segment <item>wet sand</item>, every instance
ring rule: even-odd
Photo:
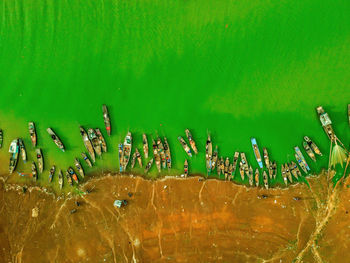
[[[145,180],[140,177],[106,175],[89,181],[82,186],[84,190],[93,188],[92,192],[82,197],[61,198],[44,192],[39,188],[29,188],[25,194],[18,186],[0,183],[0,262],[7,262],[190,262],[293,262],[342,262],[344,255],[348,254],[350,231],[349,225],[350,195],[346,184],[330,190],[325,174],[309,179],[310,189],[304,184],[294,185],[286,189],[263,189],[251,188],[217,180],[203,180],[197,176],[188,179],[168,178],[156,181]],[[128,205],[119,209],[112,207],[115,199],[128,199]],[[77,209],[75,213],[69,213],[73,209]],[[75,201],[79,202],[80,206],[75,205]]]

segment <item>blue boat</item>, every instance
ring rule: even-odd
[[[310,171],[310,168],[307,163],[303,155],[298,146],[296,146],[294,147],[296,154],[299,158],[296,158],[299,164],[302,163],[305,167],[307,171]]]
[[[258,147],[257,142],[255,138],[251,138],[251,141],[255,157],[258,163],[260,168],[263,168],[263,164],[260,152]]]
[[[119,162],[119,171],[122,172],[123,170],[123,145],[121,142],[118,146]]]

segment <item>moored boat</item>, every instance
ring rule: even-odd
[[[188,139],[191,147],[195,154],[198,154],[198,150],[197,149],[196,144],[190,131],[188,130],[190,129],[186,129],[185,132]]]
[[[42,173],[44,169],[44,163],[42,153],[40,148],[37,148],[36,151],[36,156],[38,164],[38,169],[39,173]]]
[[[34,161],[33,161],[31,166],[32,176],[35,182],[36,180],[37,182],[38,176],[36,165]]]
[[[332,140],[335,138],[335,134],[332,126],[332,122],[328,114],[328,113],[325,112],[322,106],[320,106],[316,108],[317,113],[319,116],[320,121],[322,126],[324,129],[325,133],[326,133],[330,140]]]
[[[234,178],[235,173],[236,169],[239,156],[239,152],[235,152],[234,154],[233,161],[232,178]]]
[[[102,133],[99,128],[95,128],[96,135],[99,141],[99,143],[103,152],[107,152],[107,145],[105,140],[102,134]]]
[[[37,138],[35,125],[34,122],[29,122],[28,125],[29,132],[31,139],[31,140],[33,147],[36,147],[37,142]]]
[[[0,130],[0,148],[2,148],[3,142],[3,132],[1,128]]]
[[[78,184],[79,182],[78,178],[74,170],[72,169],[74,168],[69,167],[67,170],[67,171],[73,180]]]
[[[267,150],[268,149],[264,147],[263,150],[265,165],[268,170],[270,170],[270,164],[269,155]]]
[[[296,154],[304,165],[307,171],[310,171],[310,169],[305,159],[298,146],[295,146],[294,149]],[[297,160],[298,162],[299,164],[299,160]]]
[[[223,157],[220,157],[220,161],[217,162],[217,171],[220,178],[220,174],[224,174],[224,161]]]
[[[147,136],[148,135],[144,134],[142,136],[143,145],[143,149],[144,153],[146,159],[148,159],[149,154],[149,150]]]
[[[89,167],[92,167],[92,164],[90,160],[84,152],[83,153],[82,151],[81,156],[86,163]]]
[[[273,161],[271,167],[272,165],[272,170],[273,178],[275,179],[277,175],[277,165],[276,161]]]
[[[104,104],[103,103],[102,107],[104,122],[105,126],[108,136],[112,135],[111,134],[111,123],[108,110],[107,106]]]
[[[164,148],[166,159],[166,161],[168,169],[170,169],[172,166],[171,156],[169,144],[166,137],[164,137]]]
[[[22,159],[24,162],[25,164],[27,160],[26,148],[25,150],[25,148],[23,140],[20,138],[18,139],[19,143],[20,153],[21,153]]]
[[[306,142],[311,148],[314,152],[316,154],[322,156],[322,154],[318,147],[308,136],[304,136],[304,139]]]
[[[159,173],[161,172],[161,159],[160,154],[159,154],[157,145],[155,141],[155,140],[152,139],[152,141],[153,153],[156,166]]]
[[[253,176],[253,171],[252,166],[249,166],[248,170],[248,174],[249,184],[251,186],[253,186],[254,181]]]
[[[93,146],[90,140],[89,139],[88,135],[82,126],[80,126],[80,133],[82,137],[84,144],[92,160],[92,162],[95,162],[95,154]]]
[[[246,175],[249,177],[249,166],[247,161],[246,156],[244,152],[241,152],[241,161],[243,165],[244,170]]]
[[[100,157],[101,157],[102,151],[101,145],[94,129],[90,128],[88,130],[88,135],[89,139],[91,142],[93,146],[93,150],[94,149],[96,154]]]
[[[136,151],[135,151],[132,156],[131,161],[131,168],[133,169],[135,165],[136,159]]]
[[[292,175],[297,179],[298,179],[298,171],[297,173],[298,168],[296,164],[295,162],[294,164],[293,160],[290,164],[289,162],[289,169]]]
[[[83,179],[85,176],[84,170],[83,170],[82,166],[77,158],[75,158],[74,163],[75,166],[78,172]]]
[[[306,168],[305,164],[302,160],[299,155],[295,154],[295,156],[296,160],[300,167],[306,174],[308,173],[308,169]]]
[[[187,159],[185,159],[184,166],[184,176],[187,177],[188,175],[188,163]]]
[[[260,168],[263,168],[263,165],[261,156],[257,143],[255,138],[251,138],[251,141],[255,157]]]
[[[157,146],[158,152],[161,158],[161,160],[162,168],[165,169],[166,167],[166,158],[163,144],[160,138],[161,137],[158,137],[156,143],[157,141]]]
[[[264,186],[267,190],[269,188],[268,183],[268,177],[266,171],[263,171],[263,178]]]
[[[149,171],[153,163],[153,159],[154,158],[150,159],[145,168],[144,172],[146,175]]]
[[[180,135],[178,138],[178,139],[184,150],[188,155],[190,157],[192,157],[192,155],[191,151],[189,147],[185,141]]]
[[[314,153],[311,149],[309,145],[308,146],[307,142],[303,141],[303,145],[304,149],[308,155],[312,160],[316,162],[316,158]]]
[[[210,134],[208,132],[208,137],[206,143],[206,163],[207,175],[209,175],[211,170],[211,165],[213,151],[212,153],[212,143]]]
[[[125,171],[129,161],[131,153],[132,143],[132,137],[131,132],[128,132],[124,140],[123,147],[123,171]]]
[[[55,171],[55,166],[54,165],[50,168],[49,175],[49,183],[51,183],[52,182]]]
[[[244,166],[242,162],[242,160],[239,164],[239,172],[242,180],[246,179],[245,178],[245,177],[244,174],[245,176]]]
[[[64,146],[62,142],[58,136],[56,134],[51,128],[47,128],[47,131],[51,138],[60,150],[61,149],[64,153],[65,151],[65,150]]]
[[[123,144],[121,143],[119,144],[118,145],[118,149],[119,165],[119,171],[122,172],[123,172],[123,165],[124,161],[122,160],[124,160],[123,155]]]
[[[66,171],[66,175],[67,181],[70,186],[73,186],[73,183],[72,178],[68,171]]]
[[[61,170],[60,168],[58,175],[58,181],[60,189],[64,188],[63,187],[63,175]]]
[[[227,180],[229,175],[228,171],[230,163],[229,159],[230,158],[226,157],[224,165],[224,172],[225,180]]]
[[[137,160],[140,167],[141,169],[143,165],[142,164],[142,158],[140,153],[138,149],[136,147],[135,151],[136,155],[136,160]]]
[[[260,174],[258,168],[256,168],[255,173],[255,184],[257,188],[259,185],[259,176]]]
[[[285,184],[286,186],[288,182],[288,180],[286,174],[285,167],[283,163],[281,166],[281,171],[283,180]]]
[[[229,176],[228,180],[230,181],[233,180],[234,176],[233,175],[233,165],[231,162],[229,165],[228,172]]]
[[[285,165],[285,171],[287,178],[291,184],[292,182],[292,175],[290,171],[288,163],[286,164]]]
[[[213,152],[211,163],[211,168],[210,170],[211,172],[215,170],[218,160],[218,146],[216,146],[214,151]],[[219,172],[218,170],[217,172]]]

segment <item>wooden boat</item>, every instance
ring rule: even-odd
[[[31,139],[31,140],[33,147],[36,147],[37,142],[37,138],[35,125],[34,122],[29,122],[28,125],[29,132]]]
[[[146,160],[147,159],[149,155],[149,150],[147,136],[146,134],[143,134],[142,138],[143,144],[143,149]]]
[[[228,179],[229,181],[233,180],[234,177],[233,172],[233,165],[234,164],[230,163],[228,169],[229,178]]]
[[[228,171],[230,163],[229,159],[227,156],[224,163],[224,172],[225,180],[227,180],[229,175]]]
[[[184,166],[184,173],[185,179],[188,175],[188,163],[187,159],[185,159]]]
[[[267,148],[264,147],[263,150],[265,165],[268,170],[269,170],[270,166],[269,154],[268,153]]]
[[[60,139],[51,128],[47,128],[47,131],[51,138],[60,150],[61,149],[64,153],[65,151],[65,149],[63,144],[61,140]]]
[[[190,131],[188,130],[190,129],[186,129],[185,132],[188,139],[191,147],[195,154],[198,154],[198,152],[195,141],[194,140]]]
[[[136,147],[135,151],[136,155],[136,160],[137,160],[140,167],[141,169],[142,167],[142,158],[140,153],[138,149]]]
[[[55,171],[55,166],[54,165],[50,168],[49,175],[49,183],[51,183],[52,182]]]
[[[136,159],[136,152],[134,152],[131,159],[131,168],[133,169],[135,165]]]
[[[180,135],[178,138],[178,139],[184,150],[188,155],[190,157],[192,157],[192,155],[191,151],[189,147],[185,141]]]
[[[0,148],[2,148],[3,142],[3,132],[1,128],[0,130]]]
[[[253,171],[252,166],[249,166],[248,173],[249,185],[252,186],[253,186],[254,181],[253,178]]]
[[[266,171],[263,171],[263,178],[264,186],[267,190],[269,188],[268,183],[268,177]]]
[[[38,163],[38,169],[39,173],[42,173],[44,169],[44,165],[42,153],[40,148],[37,148],[36,151],[36,156]]]
[[[235,173],[236,169],[239,156],[239,152],[235,152],[234,154],[233,161],[232,178],[234,178]]]
[[[72,178],[68,171],[66,171],[66,175],[67,181],[70,186],[73,186],[73,183]]]
[[[287,178],[290,182],[291,184],[292,182],[292,175],[289,168],[288,164],[285,164],[285,173],[287,177]]]
[[[256,168],[255,173],[255,184],[257,188],[259,185],[259,176],[260,174],[258,168]]]
[[[78,178],[74,170],[72,169],[74,168],[69,167],[67,170],[67,171],[73,180],[78,184],[79,182]]]
[[[310,169],[305,159],[298,146],[296,146],[294,147],[295,151],[296,154],[304,165],[307,171],[310,171]],[[299,164],[299,160],[297,160],[298,162]]]
[[[241,161],[243,165],[244,170],[247,176],[249,177],[249,166],[247,161],[246,156],[244,152],[241,152]]]
[[[287,165],[289,165],[289,169],[292,175],[297,179],[298,179],[298,174],[297,170],[298,168],[296,164],[296,162],[295,164],[292,160],[292,162]]]
[[[166,159],[166,161],[168,169],[170,169],[172,166],[171,156],[169,144],[166,137],[164,137],[164,148]]]
[[[211,170],[211,172],[215,170],[218,160],[218,146],[216,146],[212,156],[211,165],[210,172]],[[218,169],[217,172],[219,172]]]
[[[273,161],[272,163],[273,177],[275,179],[276,179],[277,173],[277,166],[276,161]]]
[[[217,162],[217,171],[220,178],[220,174],[224,174],[224,160],[222,156],[220,159],[221,160]]]
[[[89,139],[91,142],[93,146],[93,150],[94,149],[96,154],[97,154],[100,158],[102,154],[102,150],[101,145],[94,129],[90,128],[88,130],[88,135]]]
[[[101,148],[103,152],[107,152],[107,147],[106,142],[99,128],[95,128],[96,135],[99,141]]]
[[[251,138],[251,141],[255,157],[257,161],[260,168],[263,168],[263,165],[261,155],[258,147],[257,142],[255,138]]]
[[[211,138],[209,133],[208,132],[208,137],[206,143],[206,163],[207,175],[209,175],[211,170],[212,164],[211,166],[212,156],[212,143]]]
[[[156,166],[159,173],[161,172],[161,159],[160,154],[159,154],[157,145],[155,141],[156,140],[152,140],[153,153],[155,161]]]
[[[80,133],[82,137],[84,144],[92,160],[92,162],[95,162],[95,154],[93,146],[90,140],[89,139],[88,135],[82,126],[80,126]]]
[[[281,171],[283,180],[285,184],[286,186],[288,182],[288,180],[286,174],[285,167],[282,163],[281,167]]]
[[[332,122],[328,114],[328,113],[325,112],[322,106],[320,106],[316,108],[317,113],[319,117],[321,124],[324,129],[325,133],[326,133],[330,140],[333,140],[335,136],[335,134],[332,126]]]
[[[246,179],[245,178],[244,174],[245,176],[244,166],[242,162],[240,162],[239,165],[239,172],[242,180]]]
[[[153,163],[153,159],[154,158],[150,159],[145,168],[144,172],[146,175],[149,171]]]
[[[316,154],[322,156],[322,154],[318,147],[317,146],[308,136],[304,136],[304,139],[306,142],[311,148],[315,153]]]
[[[21,152],[22,159],[24,162],[25,164],[27,160],[26,148],[25,150],[25,148],[23,140],[19,138],[18,140],[19,142],[20,154]]]
[[[308,173],[308,169],[306,168],[305,164],[302,160],[299,155],[295,154],[295,156],[296,160],[300,167],[306,174]]]
[[[270,160],[269,163],[268,173],[270,180],[272,179],[274,174],[273,168],[273,164]]]
[[[132,143],[132,137],[131,132],[128,132],[124,140],[123,147],[123,171],[125,171],[127,166],[128,165],[131,153]]]
[[[92,163],[91,162],[87,156],[83,151],[81,154],[81,156],[86,163],[89,167],[92,167]]]
[[[309,145],[304,141],[303,142],[303,146],[306,152],[311,159],[316,162],[316,158],[314,153],[311,149]]]
[[[61,170],[60,168],[58,175],[58,181],[60,189],[64,188],[63,187],[63,175]]]
[[[121,142],[118,146],[118,150],[119,164],[119,171],[122,172],[123,172],[123,165],[124,161],[123,152],[123,145]]]
[[[75,158],[74,164],[78,172],[83,179],[85,176],[84,170],[83,170],[82,166],[77,158]]]
[[[109,136],[111,135],[111,123],[108,110],[107,106],[103,104],[102,107],[104,122],[108,137]]]
[[[157,143],[157,147],[159,155],[160,155],[161,159],[162,168],[165,169],[166,167],[166,158],[164,150],[164,147],[162,142],[160,138],[161,137],[158,137],[156,143]]]
[[[38,175],[36,165],[34,161],[33,161],[31,166],[32,176],[35,182],[36,181],[38,180]]]

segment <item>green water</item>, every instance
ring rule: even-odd
[[[43,149],[47,169],[53,163],[64,170],[84,148],[79,132],[79,125],[98,127],[105,133],[101,109],[103,102],[109,106],[112,123],[112,137],[107,139],[110,152],[97,162],[99,169],[117,169],[117,146],[130,128],[136,145],[141,146],[141,134],[168,136],[175,167],[173,174],[181,171],[186,156],[176,138],[184,133],[184,128],[190,128],[197,142],[200,153],[190,160],[190,173],[205,173],[205,143],[207,131],[211,132],[214,145],[219,144],[220,155],[232,157],[235,150],[246,151],[249,162],[257,167],[251,148],[250,137],[255,136],[262,150],[263,145],[269,149],[271,158],[280,163],[294,159],[293,145],[301,145],[303,135],[309,135],[320,147],[323,152],[328,152],[329,144],[316,116],[315,107],[321,104],[330,113],[337,134],[348,146],[350,139],[345,106],[350,102],[350,18],[350,2],[346,0],[321,1],[216,1],[212,0],[198,1],[122,1],[88,0],[84,1],[22,0],[0,0],[0,11],[0,125],[4,132],[4,144],[1,170],[4,174],[8,168],[8,145],[15,136],[24,137],[31,161],[34,153],[27,130],[27,121],[34,121],[37,126],[39,146]],[[53,143],[46,132],[46,127],[52,127],[61,138],[67,150],[64,154]],[[327,164],[327,155],[314,164],[308,159],[313,171],[317,172]],[[31,166],[20,163],[17,170],[28,170]],[[40,180],[47,182],[48,169]],[[150,176],[157,176],[154,166]]]

